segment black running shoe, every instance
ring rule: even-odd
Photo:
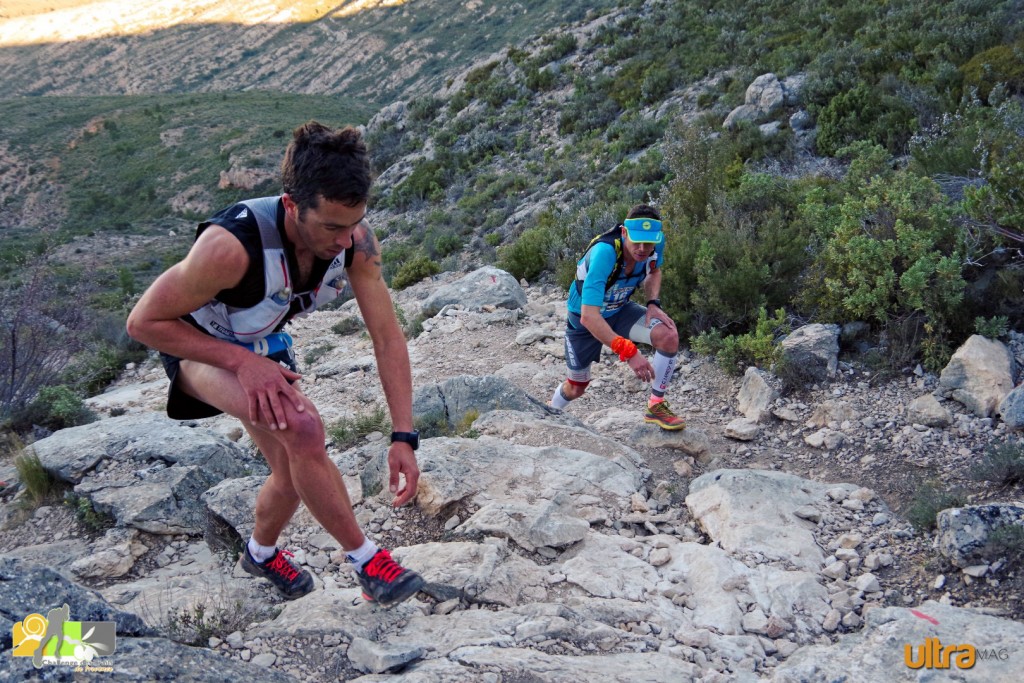
[[[274,555],[264,562],[258,562],[252,557],[246,545],[240,560],[241,567],[249,574],[269,580],[284,598],[291,600],[301,597],[311,592],[314,588],[314,581],[312,575],[307,571],[301,570],[289,559],[294,555],[290,552],[278,548]]]
[[[404,568],[393,560],[389,551],[381,548],[357,575],[360,584],[363,590],[364,599],[388,606],[403,601],[418,592],[424,584],[422,577],[414,571]]]

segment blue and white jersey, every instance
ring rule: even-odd
[[[601,308],[602,316],[606,318],[611,317],[629,300],[633,293],[643,282],[654,267],[660,268],[663,262],[664,242],[657,244],[651,256],[647,260],[634,264],[631,274],[624,272],[607,288],[608,280],[616,266],[616,253],[614,245],[604,242],[599,242],[594,244],[577,264],[577,280],[583,281],[582,296],[575,285],[571,286],[567,306],[570,312],[580,315],[582,304]]]

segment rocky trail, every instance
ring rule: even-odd
[[[543,406],[562,375],[563,295],[549,286],[521,287],[501,271],[487,268],[464,278],[448,273],[395,294],[405,320],[428,316],[409,346],[414,375],[414,413],[434,426],[418,454],[422,475],[416,505],[394,510],[380,491],[385,435],[375,431],[350,448],[330,447],[365,530],[428,580],[423,594],[387,611],[364,602],[338,546],[302,507],[281,540],[317,578],[316,592],[290,603],[236,567],[232,547],[251,530],[252,500],[267,471],[236,425],[226,417],[178,425],[161,416],[166,382],[155,360],[128,370],[117,386],[90,401],[101,421],[55,434],[34,444],[43,464],[117,524],[94,530],[68,506],[53,503],[26,515],[7,488],[0,539],[0,615],[13,622],[44,606],[44,592],[67,596],[73,618],[118,621],[118,651],[108,659],[121,680],[149,680],[157,670],[200,680],[516,681],[716,681],[919,680],[904,660],[904,645],[922,646],[930,636],[996,652],[968,669],[935,669],[931,680],[1015,681],[1024,647],[1024,569],[1011,550],[984,558],[952,532],[921,534],[906,520],[907,509],[920,483],[931,480],[966,489],[968,505],[1015,515],[1023,491],[972,480],[970,472],[992,443],[1021,437],[998,418],[976,416],[958,401],[919,402],[940,389],[939,378],[922,373],[885,376],[840,357],[835,376],[796,393],[753,396],[757,378],[726,376],[711,359],[684,353],[667,398],[689,424],[683,433],[666,433],[640,420],[647,391],[611,355],[601,360],[587,394],[561,414]],[[359,329],[354,301],[292,323],[304,386],[329,426],[363,417],[384,405],[369,339]],[[15,677],[31,678],[31,662],[15,657]]]

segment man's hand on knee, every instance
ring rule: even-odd
[[[289,383],[301,378],[301,374],[296,373],[269,359],[253,354],[251,358],[246,360],[235,373],[248,399],[250,421],[254,424],[261,425],[271,430],[288,429],[285,402],[290,403],[298,413],[304,411],[301,393]]]

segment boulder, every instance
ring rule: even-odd
[[[420,430],[425,437],[449,433],[459,426],[467,413],[473,411],[480,415],[493,410],[508,410],[524,412],[540,416],[550,414],[551,410],[538,400],[527,394],[510,381],[493,375],[481,376],[462,375],[437,384],[424,385],[417,388],[413,395],[413,413]]]
[[[737,128],[741,122],[747,122],[751,123],[756,122],[760,115],[759,109],[755,106],[747,104],[743,104],[738,106],[728,114],[723,123],[723,128],[730,130]]]
[[[908,422],[934,427],[946,427],[952,424],[953,419],[951,413],[931,394],[927,394],[912,401],[906,410]]]
[[[791,366],[799,370],[800,375],[816,381],[821,381],[834,377],[838,368],[839,336],[839,325],[811,324],[801,327],[789,334],[781,343],[784,357]]]
[[[1010,430],[1024,430],[1024,384],[1013,389],[1003,400],[999,406],[999,412],[1006,427]]]
[[[756,78],[748,87],[745,93],[745,104],[755,106],[761,116],[770,116],[783,107],[785,103],[785,95],[783,85],[774,73],[766,73]]]
[[[937,530],[936,546],[939,552],[960,568],[997,561],[1007,553],[1007,543],[1019,544],[1024,536],[1024,506],[1007,504],[991,504],[941,510],[936,516]]]
[[[523,309],[527,303],[526,293],[515,278],[507,272],[491,266],[485,266],[448,285],[442,286],[427,297],[422,306],[422,314],[431,318],[448,305],[459,304],[470,310],[480,310],[486,307],[513,309]]]
[[[199,466],[165,468],[150,474],[141,480],[107,481],[97,477],[85,480],[73,489],[77,494],[88,497],[97,511],[114,517],[120,526],[129,526],[155,534],[172,535],[176,534],[201,535],[206,525],[206,509],[199,497],[219,480]]]
[[[692,481],[685,502],[691,513],[715,542],[727,551],[758,552],[770,559],[780,560],[809,571],[818,571],[823,564],[824,556],[813,535],[814,525],[795,514],[798,509],[824,501],[830,489],[854,489],[851,485],[826,486],[792,475],[779,472],[754,470],[716,470],[703,475]]]
[[[751,365],[746,370],[737,398],[739,411],[747,418],[755,422],[760,422],[768,417],[772,403],[778,398],[781,389],[779,380],[774,375]]]
[[[1013,388],[1013,359],[1007,347],[1002,342],[973,334],[953,355],[941,373],[939,383],[943,392],[964,405],[978,417],[987,417],[993,414]]]
[[[416,503],[425,513],[436,517],[454,503],[475,501],[481,506],[488,503],[522,503],[524,491],[528,491],[531,504],[560,500],[563,495],[584,496],[588,507],[594,508],[592,515],[605,518],[614,510],[620,509],[640,487],[643,477],[642,471],[627,458],[617,457],[610,460],[587,452],[559,446],[540,448],[512,445],[490,437],[476,439],[452,438],[431,438],[423,441],[417,458],[421,472]],[[387,452],[382,450],[362,471],[364,495],[372,496],[381,490],[388,477]]]
[[[105,459],[139,468],[163,467],[169,465],[198,466],[215,482],[230,477],[244,476],[254,469],[265,470],[265,466],[240,446],[224,436],[207,429],[195,427],[193,423],[177,421],[155,413],[142,413],[101,420],[90,424],[64,429],[34,443],[31,447],[44,467],[61,480],[78,485]]]

